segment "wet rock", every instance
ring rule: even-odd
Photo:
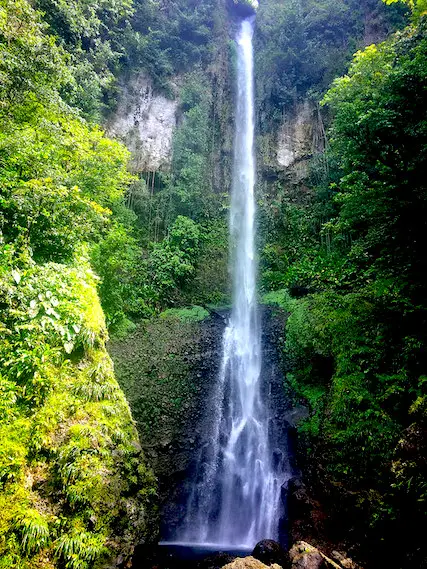
[[[309,494],[305,485],[299,477],[295,476],[289,480],[288,487],[289,505],[291,509],[294,509],[299,512],[300,517],[309,517],[309,516],[315,505]]]
[[[251,556],[243,558],[237,558],[232,562],[224,566],[223,569],[282,569],[278,564],[266,565],[257,559]]]
[[[292,569],[343,569],[343,567],[326,556],[316,548],[309,544],[303,541],[298,541],[291,549],[289,553]]]
[[[309,489],[297,475],[288,482],[288,516],[290,532],[290,539],[292,543],[307,539],[314,538],[318,542],[329,542],[325,535],[325,528],[328,522],[328,515],[322,503],[315,499]]]
[[[265,539],[257,543],[252,553],[253,557],[265,564],[268,565],[275,563],[279,565],[284,568],[289,567],[289,557],[288,553],[284,550],[278,542],[269,539]]]
[[[324,559],[321,553],[315,548],[304,542],[299,542],[291,548],[289,554],[293,569],[323,569],[327,567]]]
[[[204,559],[197,564],[196,569],[220,569],[226,565],[231,563],[234,561],[235,557],[227,553],[219,552]]]

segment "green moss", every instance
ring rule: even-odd
[[[6,483],[10,481],[17,481],[22,480],[26,461],[27,448],[29,436],[29,429],[30,423],[28,419],[19,417],[7,424],[0,425],[0,482]]]
[[[147,441],[149,445],[167,443],[171,442],[176,434],[186,432],[183,426],[187,418],[186,412],[197,397],[199,387],[192,373],[193,357],[197,358],[200,328],[195,316],[199,319],[201,307],[196,307],[196,311],[189,310],[167,311],[162,318],[157,318],[140,324],[134,332],[124,340],[115,340],[109,343],[109,350],[114,360],[117,377],[128,399],[143,442]]]
[[[198,306],[193,306],[190,308],[169,309],[160,313],[160,318],[165,319],[176,319],[182,322],[198,322],[203,320],[209,316],[209,312],[202,307]]]
[[[290,295],[288,289],[280,289],[282,290],[273,291],[266,293],[262,296],[261,302],[266,305],[273,306],[277,306],[287,311],[291,310],[295,303],[294,299]]]

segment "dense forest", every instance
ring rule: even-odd
[[[0,569],[86,569],[113,566],[111,559],[129,559],[136,544],[158,538],[158,488],[155,469],[142,450],[146,442],[163,436],[153,417],[179,422],[188,389],[188,366],[169,360],[164,347],[181,343],[187,354],[199,322],[230,304],[228,264],[228,209],[233,138],[233,80],[235,73],[234,23],[252,4],[233,0],[116,0],[112,3],[89,0],[0,0]],[[347,544],[366,567],[427,568],[427,553],[423,533],[427,512],[427,304],[425,238],[427,231],[427,3],[423,0],[263,0],[257,10],[255,36],[259,301],[286,315],[281,350],[291,368],[283,385],[288,397],[310,411],[298,425],[298,463],[312,498],[322,504],[326,519],[317,540]],[[117,111],[124,85],[140,74],[150,79],[155,92],[178,103],[169,168],[153,172],[136,171],[124,142],[108,134],[107,125]],[[119,343],[141,336],[141,373],[147,377],[146,406],[140,418],[124,383],[117,381],[107,347],[108,336]],[[279,131],[305,107],[309,149],[289,167],[274,163]]]

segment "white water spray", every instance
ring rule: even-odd
[[[233,307],[230,320],[223,337],[223,357],[219,381],[214,399],[216,409],[211,443],[202,454],[194,487],[187,509],[187,517],[179,537],[187,543],[240,545],[250,547],[263,538],[278,539],[282,486],[286,479],[282,460],[273,460],[273,453],[269,443],[269,420],[265,389],[261,375],[261,337],[256,298],[256,266],[254,250],[255,216],[254,103],[252,33],[253,35],[253,18],[242,21],[237,40],[237,88],[234,168],[230,220],[233,278]]]

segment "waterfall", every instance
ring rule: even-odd
[[[231,262],[233,273],[233,306],[229,322],[223,336],[223,356],[220,375],[213,398],[215,409],[211,440],[202,451],[192,493],[187,506],[187,515],[179,536],[186,543],[234,545],[251,547],[262,538],[278,539],[282,489],[285,479],[283,461],[275,456],[270,444],[268,407],[265,401],[268,397],[268,388],[262,380],[261,369],[261,333],[256,296],[255,225],[254,101],[252,36],[253,32],[253,18],[242,21],[237,37],[237,92],[235,124],[234,168],[230,216]]]

